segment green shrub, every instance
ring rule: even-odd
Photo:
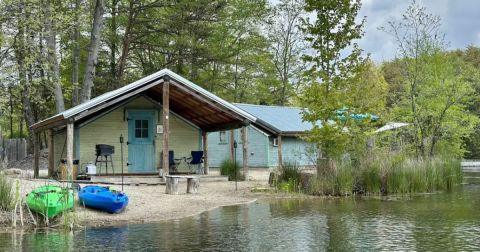
[[[238,162],[234,162],[234,161],[230,159],[226,159],[221,163],[220,168],[220,174],[228,177],[230,181],[235,180],[235,169],[236,171],[236,178],[238,181],[242,181],[246,179],[245,178],[244,176],[241,172],[241,167]]]
[[[5,176],[0,174],[0,209],[3,210],[12,210],[14,206],[14,194],[12,188],[12,182],[8,180]]]
[[[287,181],[280,182],[278,188],[283,191],[289,193],[294,192],[298,192],[299,190],[299,180],[291,179],[290,179]]]
[[[302,176],[301,172],[295,164],[287,162],[285,162],[281,167],[278,172],[278,176],[276,182],[279,189],[283,191],[290,192],[296,192],[300,191],[301,177]]]

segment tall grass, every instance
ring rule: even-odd
[[[278,188],[283,191],[290,192],[298,192],[300,191],[301,173],[298,167],[293,163],[289,162],[285,162],[281,167],[278,172],[278,174],[277,181],[275,182]]]
[[[300,179],[301,173],[297,166],[296,165],[292,163],[287,162],[283,164],[279,170],[279,174],[278,179],[280,182],[283,182],[291,180],[295,180],[299,181]]]
[[[463,177],[459,160],[440,158],[440,157],[428,159],[411,159],[401,155],[391,156],[380,155],[375,157],[368,157],[354,164],[347,162],[336,162],[333,171],[328,174],[322,175],[312,180],[307,191],[313,194],[330,195],[367,194],[406,194],[422,192],[431,192],[445,190],[449,190],[455,185],[461,183]]]
[[[12,182],[7,179],[4,175],[0,174],[0,210],[13,210],[13,209],[15,205],[15,195],[12,189],[13,185]]]
[[[241,167],[238,162],[236,162],[230,159],[227,159],[223,160],[220,166],[220,174],[226,176],[228,176],[229,180],[233,180],[237,179],[237,180],[241,181],[245,180],[245,178],[241,172]]]

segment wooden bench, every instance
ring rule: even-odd
[[[178,194],[178,183],[180,178],[186,178],[187,180],[187,188],[186,192],[189,194],[195,194],[198,192],[199,182],[199,178],[195,176],[184,176],[170,175],[166,175],[166,194]]]

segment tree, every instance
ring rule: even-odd
[[[269,81],[269,86],[274,88],[272,92],[275,99],[275,104],[284,106],[289,100],[299,89],[301,81],[301,75],[305,67],[305,63],[300,59],[307,46],[304,40],[304,35],[300,27],[302,18],[305,18],[304,4],[303,0],[283,0],[274,7],[272,19],[267,27],[269,32],[268,36],[270,44],[270,50],[273,56],[273,61],[275,72],[275,79],[280,80],[277,86],[275,81]]]
[[[102,25],[103,27],[104,1],[102,0],[96,0],[93,23],[91,33],[91,39],[88,51],[88,56],[85,71],[81,93],[81,102],[84,102],[90,100],[95,74],[95,66],[97,62],[99,47],[100,47],[101,33]]]
[[[51,0],[47,0],[44,7],[45,11],[45,25],[44,25],[47,36],[48,60],[50,73],[54,88],[54,92],[56,104],[56,112],[59,113],[64,112],[65,108],[63,93],[60,81],[60,72],[57,53],[57,36],[56,29],[54,21],[54,15],[51,10],[53,4]]]
[[[321,153],[322,162],[318,166],[318,174],[324,174],[333,168],[333,159],[342,154],[349,137],[346,128],[350,122],[337,120],[337,110],[346,107],[352,113],[356,113],[351,92],[356,83],[352,81],[356,75],[362,71],[366,60],[361,57],[361,51],[354,40],[361,38],[363,34],[362,30],[365,18],[356,23],[356,18],[361,6],[360,1],[341,0],[343,1],[329,0],[322,1],[308,0],[306,4],[306,11],[315,14],[316,19],[311,24],[308,19],[304,19],[306,36],[306,40],[312,44],[314,55],[303,55],[304,60],[312,66],[304,73],[309,82],[299,99],[303,109],[303,119],[313,124],[313,128],[309,133],[307,139],[316,143]],[[364,113],[369,111],[358,111]]]
[[[80,22],[81,0],[75,0],[73,27],[74,27],[73,36],[72,60],[72,78],[71,76],[72,84],[72,105],[74,106],[79,103],[79,84],[80,50]]]
[[[480,118],[480,98],[478,98],[478,94],[480,94],[480,48],[475,46],[470,45],[466,49],[462,50],[457,50],[452,52],[452,56],[463,62],[472,68],[467,77],[474,87],[476,96],[473,101],[468,107],[468,111]],[[480,125],[477,125],[474,132],[470,135],[464,138],[465,149],[466,153],[465,152],[464,158],[471,159],[476,159],[480,158]]]
[[[32,125],[34,122],[33,110],[32,105],[29,98],[30,94],[30,86],[27,80],[27,74],[29,62],[29,58],[27,57],[27,53],[31,50],[28,47],[26,35],[26,25],[31,21],[29,18],[29,12],[32,10],[25,3],[23,0],[20,0],[17,6],[11,5],[11,7],[15,8],[16,20],[16,30],[17,32],[12,46],[13,46],[15,54],[15,58],[17,63],[18,69],[18,78],[21,89],[21,99],[23,103],[24,113],[28,126]],[[33,135],[30,131],[30,141],[29,139],[30,146],[32,146],[33,140]]]
[[[397,43],[401,66],[405,93],[393,113],[396,118],[412,123],[412,134],[414,141],[414,150],[417,157],[433,156],[437,153],[442,152],[457,155],[462,155],[461,139],[471,133],[478,120],[465,109],[472,100],[474,89],[468,78],[470,70],[467,65],[453,58],[445,52],[444,34],[440,31],[441,21],[439,17],[428,13],[425,8],[413,1],[406,11],[401,21],[390,21],[384,30],[392,35]],[[444,143],[439,149],[438,145]]]
[[[205,83],[209,84],[206,88],[230,101],[237,102],[257,102],[260,96],[257,92],[260,85],[266,77],[265,70],[272,62],[268,50],[268,40],[262,33],[266,18],[269,12],[266,0],[258,1],[237,0],[233,1],[227,1],[228,5],[222,8],[218,16],[219,20],[213,28],[212,33],[205,46],[207,55],[205,58],[205,64],[202,70],[198,76],[199,83]],[[272,95],[268,93],[265,95]]]

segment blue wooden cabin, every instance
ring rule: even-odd
[[[246,127],[247,133],[247,166],[254,168],[274,168],[278,167],[279,162],[294,164],[301,167],[310,167],[315,165],[316,153],[313,145],[300,138],[301,135],[313,127],[310,123],[302,121],[301,113],[301,109],[297,107],[271,106],[235,103],[234,105],[258,119],[255,122]],[[213,132],[208,134],[209,158],[209,163],[210,167],[220,167],[223,160],[235,158],[241,165],[243,162],[243,154],[242,129],[236,129],[234,130]],[[237,149],[233,148],[233,141],[237,141]]]

